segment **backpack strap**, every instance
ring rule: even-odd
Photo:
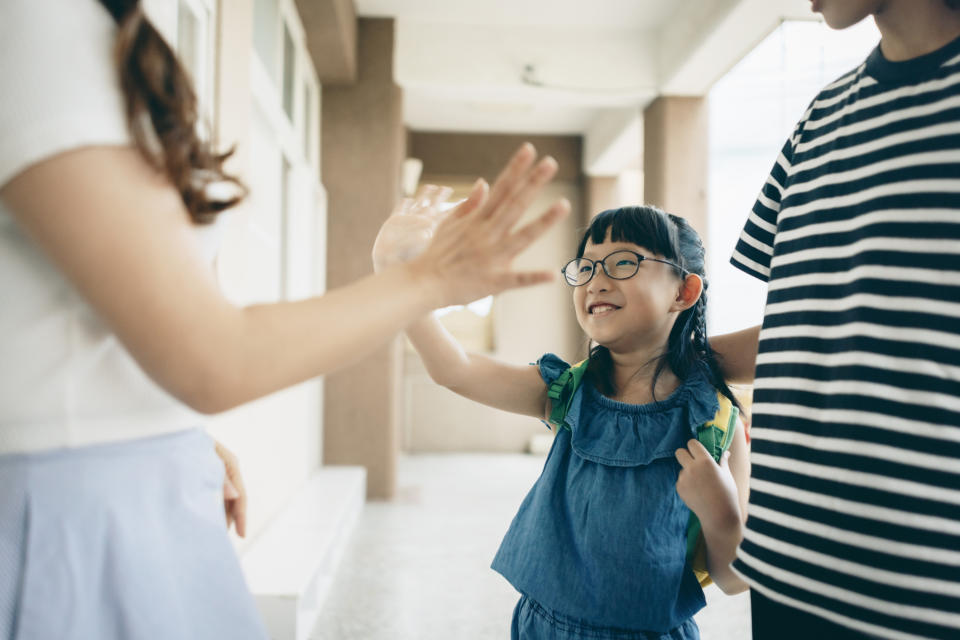
[[[548,421],[555,429],[564,428],[571,431],[571,427],[565,419],[571,405],[573,397],[587,370],[588,360],[585,359],[564,371],[548,388],[547,394],[551,402],[551,410]]]
[[[718,392],[719,408],[713,419],[698,428],[697,438],[718,464],[723,454],[730,448],[738,422],[739,410],[727,397]],[[702,536],[701,525],[696,515],[691,511],[687,529],[687,560],[693,569],[702,587],[712,582],[709,576],[706,565],[706,551]]]

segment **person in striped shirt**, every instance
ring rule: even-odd
[[[763,326],[711,340],[731,381],[755,379],[752,439],[752,479],[746,531],[733,568],[751,585],[754,639],[815,638],[960,638],[960,0],[811,0],[832,28],[844,29],[872,14],[883,38],[863,64],[826,87],[816,97],[783,148],[757,200],[731,259],[734,265],[769,284]]]

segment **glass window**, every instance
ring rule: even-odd
[[[292,123],[294,119],[293,111],[294,105],[294,92],[295,82],[294,82],[296,66],[295,61],[296,56],[294,44],[288,26],[284,24],[283,32],[284,36],[283,75],[283,108]]]
[[[309,85],[305,84],[303,88],[303,150],[304,157],[308,163],[312,162],[312,151],[313,147],[312,138],[312,126],[313,122],[312,105],[312,95]]]
[[[274,84],[278,85],[277,43],[279,11],[278,0],[254,0],[254,29],[253,33],[254,49],[256,53]]]
[[[200,29],[197,17],[187,3],[181,0],[179,4],[178,17],[177,46],[179,57],[193,78],[195,83],[199,82],[202,76],[201,57],[199,50],[199,36]]]
[[[289,299],[290,295],[289,284],[290,274],[288,270],[288,262],[287,258],[290,253],[289,238],[292,222],[292,191],[293,187],[292,180],[291,165],[287,158],[282,156],[281,189],[280,254],[281,258],[280,271],[280,290],[282,299]]]

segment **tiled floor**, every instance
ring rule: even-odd
[[[311,640],[502,640],[509,637],[510,617],[518,596],[506,581],[488,566],[521,500],[540,472],[544,458],[524,455],[454,454],[409,456],[401,460],[398,498],[391,502],[368,502]],[[697,616],[703,640],[749,640],[749,596],[725,597],[712,586],[708,591],[709,606]]]

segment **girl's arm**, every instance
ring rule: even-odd
[[[521,366],[507,364],[483,355],[466,352],[432,314],[411,325],[407,330],[407,334],[423,361],[429,374],[434,381],[469,399],[510,412],[542,418],[549,415],[547,388],[539,373],[538,367],[529,365]]]
[[[740,331],[711,337],[709,341],[711,349],[715,352],[725,380],[737,384],[752,384],[754,380],[759,337],[761,327],[759,325]]]
[[[679,449],[676,454],[682,468],[677,484],[677,492],[700,520],[707,550],[707,567],[713,580],[724,593],[733,594],[744,591],[749,587],[731,568],[738,546],[742,540],[747,514],[750,469],[749,452],[742,423],[738,423],[730,448],[718,465],[697,439],[689,440],[687,449]]]
[[[386,343],[393,335],[435,307],[466,302],[511,287],[548,281],[548,273],[514,273],[508,268],[514,256],[569,210],[562,202],[531,224],[513,231],[527,201],[555,174],[556,163],[548,158],[533,167],[536,154],[531,145],[524,145],[488,192],[482,183],[439,229],[421,257],[318,297],[296,302],[255,305],[239,309],[222,296],[198,247],[194,230],[178,192],[131,147],[88,147],[53,156],[23,171],[0,189],[0,195],[15,219],[116,334],[143,369],[164,389],[198,411],[215,413],[354,362]]]

